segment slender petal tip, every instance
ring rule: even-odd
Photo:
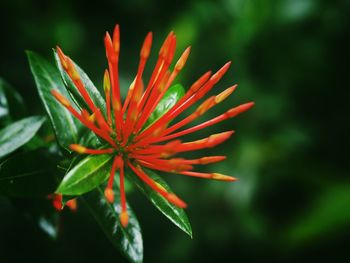
[[[177,196],[175,194],[171,193],[170,192],[167,196],[168,201],[181,208],[186,208],[187,206],[187,204]]]
[[[61,64],[66,71],[68,67],[67,61],[67,58],[65,54],[63,52],[59,46],[56,46],[56,50],[60,60]]]
[[[236,89],[237,85],[235,85],[225,90],[219,94],[215,97],[215,101],[217,104],[221,102],[226,99],[229,95],[231,95],[234,90]]]
[[[104,75],[103,86],[106,93],[110,91],[110,79],[109,74],[107,68],[104,73]]]
[[[208,147],[213,147],[221,143],[230,138],[230,136],[235,132],[233,131],[226,131],[228,132],[217,133],[219,134],[214,134],[208,137],[208,139],[207,143]]]
[[[146,37],[143,44],[140,54],[140,57],[147,59],[149,56],[152,44],[152,32],[149,32]]]
[[[54,89],[52,90],[51,91],[52,95],[64,106],[66,107],[70,107],[71,105],[69,101],[62,95],[56,90]]]
[[[181,71],[184,66],[185,65],[191,50],[191,47],[190,46],[186,48],[186,49],[181,56],[177,62],[175,66],[175,70],[180,71]]]
[[[207,72],[201,76],[198,80],[194,82],[190,88],[190,93],[191,95],[198,91],[210,77],[212,73],[212,71],[209,71]]]
[[[86,148],[85,147],[78,144],[73,144],[69,145],[69,148],[74,151],[78,153],[83,154],[86,152]]]
[[[72,199],[70,200],[66,203],[66,207],[67,205],[71,211],[75,212],[77,209],[77,201],[76,199]]]
[[[174,34],[174,33],[175,32],[171,31],[166,38],[161,48],[160,47],[159,56],[164,58],[166,54],[168,51],[171,40]]]
[[[212,175],[212,179],[217,180],[229,182],[237,181],[237,178],[225,175],[218,173],[213,173]]]
[[[173,35],[172,36],[169,47],[167,54],[166,61],[166,63],[170,65],[172,61],[175,54],[176,46],[176,37],[177,36]]]
[[[113,63],[116,63],[118,59],[118,55],[117,57],[118,52],[116,52],[116,44],[112,42],[110,35],[107,31],[104,40],[106,51],[106,55],[108,59],[109,60]]]
[[[222,161],[226,159],[226,156],[210,156],[206,157],[203,157],[199,159],[199,163],[202,164],[206,164],[218,162]]]
[[[228,62],[217,71],[211,78],[212,82],[213,80],[215,84],[216,83],[223,77],[224,73],[225,74],[229,68],[231,64],[231,61]]]
[[[116,53],[119,54],[120,48],[120,33],[119,24],[117,24],[114,29],[113,34],[113,47]]]
[[[73,62],[70,58],[67,58],[67,68],[65,69],[68,74],[73,81],[75,81],[80,80],[80,76]]]
[[[255,104],[255,102],[251,102],[247,103],[249,106],[251,109]]]
[[[254,106],[255,104],[254,102],[251,102],[243,104],[231,109],[227,112],[230,118],[234,117],[239,114],[248,110]]]
[[[104,194],[106,198],[109,203],[113,203],[114,201],[114,191],[110,188],[106,188]]]
[[[119,216],[120,222],[121,224],[124,228],[127,227],[129,219],[129,217],[127,211],[122,211]]]

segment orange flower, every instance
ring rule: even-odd
[[[46,197],[50,200],[52,200],[52,204],[54,208],[58,211],[59,211],[63,210],[62,201],[62,195],[60,194],[51,194]],[[66,203],[66,206],[70,208],[71,211],[75,212],[77,209],[77,202],[75,198],[70,200]]]
[[[120,222],[125,227],[128,223],[124,185],[124,170],[127,166],[142,180],[171,203],[182,208],[186,207],[186,203],[174,194],[170,193],[150,178],[145,172],[143,167],[190,176],[226,181],[235,181],[236,178],[217,173],[204,173],[192,171],[194,165],[213,163],[224,160],[226,156],[211,156],[194,159],[174,158],[173,156],[179,153],[213,147],[227,140],[234,132],[230,131],[215,134],[203,139],[189,142],[182,142],[178,137],[194,132],[235,116],[251,108],[255,104],[251,102],[235,107],[212,119],[192,127],[179,130],[228,97],[236,89],[235,85],[218,94],[207,99],[191,114],[175,124],[169,124],[172,120],[207,94],[226,72],[231,63],[227,63],[213,75],[210,71],[200,77],[180,100],[162,116],[152,124],[145,128],[146,122],[178,74],[184,67],[190,52],[190,46],[185,50],[177,61],[173,70],[170,70],[176,47],[176,35],[171,31],[161,47],[156,65],[146,86],[143,85],[143,73],[150,53],[152,42],[152,32],[147,34],[140,52],[140,60],[136,76],[123,103],[121,98],[120,91],[118,67],[120,46],[119,27],[118,24],[114,30],[112,39],[107,31],[104,40],[109,69],[104,73],[104,87],[106,102],[106,117],[95,104],[89,95],[71,59],[65,55],[58,46],[57,50],[61,64],[73,82],[89,108],[78,111],[70,104],[68,100],[55,90],[51,91],[58,101],[72,113],[77,119],[98,136],[108,143],[109,147],[104,149],[91,149],[75,144],[70,145],[71,149],[81,154],[112,154],[114,158],[108,183],[104,193],[109,202],[114,202],[114,194],[112,188],[115,172],[119,171],[121,207]]]

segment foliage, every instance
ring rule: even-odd
[[[39,149],[32,151],[26,151],[6,160],[0,164],[0,193],[10,197],[26,197],[39,196],[45,198],[54,192],[62,196],[62,206],[66,205],[69,200],[81,196],[81,199],[113,244],[132,262],[142,262],[143,256],[143,249],[141,229],[137,219],[129,205],[130,223],[126,228],[121,226],[119,221],[120,207],[109,203],[106,199],[101,186],[109,176],[112,156],[106,155],[88,156],[81,160],[71,154],[58,157],[56,151],[51,152],[46,149]],[[27,51],[30,67],[34,77],[40,98],[49,117],[58,144],[64,149],[70,151],[68,146],[75,142],[81,141],[101,146],[101,142],[91,132],[86,130],[72,117],[70,113],[54,100],[50,90],[54,87],[71,99],[71,103],[78,107],[84,107],[83,101],[74,90],[71,81],[57,62],[57,69],[44,59],[31,51]],[[1,158],[15,151],[32,139],[38,131],[44,121],[44,117],[34,116],[12,123],[0,131],[0,138]],[[184,210],[173,205],[131,174],[129,176],[152,203],[177,226],[192,237],[192,232],[190,224]],[[147,125],[151,124],[171,108],[184,94],[184,88],[179,84],[170,88],[153,112]],[[101,104],[101,107],[105,108],[104,102],[98,90],[83,71],[79,68],[82,79],[94,101]],[[56,238],[58,233],[52,230],[58,227],[53,225],[48,229],[48,223],[53,224],[58,220],[51,221],[49,217],[38,217],[39,225],[50,235]],[[160,185],[171,192],[170,186],[152,171],[152,178]],[[70,163],[68,167],[61,166],[66,173],[61,181],[62,175],[55,166],[60,163]],[[7,100],[3,98],[3,116],[9,115]],[[20,161],[22,166],[17,166]],[[4,91],[2,95],[6,99]]]
[[[151,28],[158,37],[173,29],[177,34],[180,48],[190,44],[194,47],[189,66],[180,81],[185,88],[204,70],[214,69],[227,59],[233,60],[233,77],[238,83],[239,99],[234,98],[209,115],[222,112],[226,105],[253,97],[258,106],[249,118],[239,118],[233,122],[219,124],[218,131],[238,126],[233,145],[223,145],[212,153],[229,152],[227,163],[215,165],[212,169],[233,173],[240,180],[233,186],[224,187],[220,184],[201,182],[195,179],[177,180],[170,176],[164,178],[192,201],[188,210],[193,222],[194,240],[189,240],[164,219],[159,218],[159,213],[138,195],[131,183],[128,192],[143,229],[145,254],[148,262],[162,262],[257,261],[265,259],[280,262],[299,262],[321,260],[340,261],[346,257],[349,231],[347,186],[349,182],[347,160],[349,144],[347,137],[349,133],[346,83],[349,39],[349,1],[296,0],[266,1],[225,0],[221,1],[201,0],[172,2],[160,1],[103,1],[97,5],[90,5],[83,1],[38,2],[24,1],[20,2],[4,0],[1,4],[3,25],[0,29],[1,34],[2,60],[0,67],[1,76],[14,85],[13,91],[24,96],[19,103],[8,98],[6,105],[13,108],[4,112],[4,93],[0,90],[0,129],[26,117],[45,114],[23,55],[25,49],[37,50],[52,62],[48,48],[60,43],[73,57],[78,58],[97,87],[101,87],[101,71],[106,66],[100,40],[102,28],[110,27],[118,21],[123,27],[122,37],[128,44],[121,47],[123,64],[121,78],[122,83],[130,83],[137,66],[135,62],[141,36]],[[67,210],[59,214],[61,220],[51,220],[54,224],[60,221],[61,230],[58,244],[50,242],[36,228],[39,217],[42,226],[52,218],[47,210],[30,217],[28,211],[19,207],[38,204],[38,199],[2,196],[0,202],[1,262],[21,262],[29,258],[39,262],[73,260],[77,262],[123,260],[112,248],[92,222],[83,203],[74,217]],[[71,157],[67,151],[46,140],[46,135],[54,131],[50,126],[49,116],[39,131],[29,142],[3,158],[1,162],[26,154],[38,146],[37,142],[58,158],[57,178],[61,179],[70,163]],[[83,138],[98,146],[99,142],[92,136]]]

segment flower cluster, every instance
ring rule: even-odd
[[[185,65],[190,52],[190,46],[185,50],[177,61],[173,69],[169,69],[173,60],[176,47],[176,35],[171,31],[161,46],[156,64],[148,82],[144,86],[143,75],[146,63],[150,53],[152,42],[152,32],[147,34],[140,52],[140,59],[135,80],[131,85],[126,97],[123,102],[120,93],[119,70],[120,35],[118,24],[114,30],[112,39],[107,31],[104,40],[108,65],[104,75],[104,87],[106,103],[105,115],[96,105],[89,95],[78,72],[71,59],[63,53],[58,46],[57,51],[62,66],[87,104],[88,108],[79,110],[75,109],[65,97],[55,90],[51,90],[54,97],[82,123],[104,141],[108,146],[101,149],[92,149],[76,144],[69,145],[72,150],[81,154],[113,154],[113,162],[108,183],[104,193],[109,202],[114,202],[114,194],[112,189],[115,173],[119,170],[121,208],[120,221],[124,228],[128,223],[128,217],[124,185],[124,170],[128,167],[142,180],[171,203],[182,208],[186,207],[186,203],[174,194],[169,192],[149,177],[145,171],[144,167],[161,171],[196,177],[227,181],[236,181],[234,177],[216,173],[205,173],[193,171],[194,165],[200,165],[223,161],[226,156],[209,156],[196,159],[189,159],[174,157],[175,154],[213,147],[227,140],[234,132],[228,131],[212,135],[206,138],[188,142],[180,141],[179,137],[192,133],[235,116],[251,108],[255,103],[251,102],[237,106],[214,118],[189,128],[182,128],[190,123],[229,96],[235,90],[236,85],[228,88],[222,92],[203,101],[194,112],[176,123],[171,123],[175,118],[206,95],[223,76],[230,66],[230,62],[227,63],[215,73],[207,72],[197,79],[181,99],[162,116],[148,126],[145,125],[148,119],[173,82],[176,77]]]

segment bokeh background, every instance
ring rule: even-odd
[[[350,1],[294,0],[282,0],[152,1],[148,0],[112,1],[52,1],[1,0],[0,5],[0,75],[13,85],[24,98],[30,113],[44,114],[25,55],[24,50],[37,51],[53,62],[51,48],[58,44],[81,66],[100,88],[106,63],[102,37],[107,29],[111,31],[116,23],[121,24],[121,71],[123,87],[127,88],[136,71],[139,49],[147,32],[152,30],[154,34],[153,58],[148,65],[154,64],[156,50],[170,30],[175,30],[178,42],[178,54],[188,45],[192,45],[192,54],[178,81],[187,87],[202,73],[210,69],[215,70],[229,60],[233,61],[231,69],[214,91],[222,90],[235,82],[239,84],[237,91],[224,104],[206,114],[205,118],[214,117],[233,105],[254,100],[257,107],[243,115],[201,132],[196,139],[214,132],[236,129],[236,134],[227,143],[209,151],[207,155],[227,153],[228,161],[206,167],[206,171],[218,171],[236,176],[240,181],[231,184],[170,175],[164,175],[175,191],[189,203],[188,214],[192,224],[194,235],[193,241],[170,223],[136,190],[130,190],[128,197],[142,225],[145,251],[145,262],[256,262],[262,260],[285,262],[328,260],[337,262],[344,257],[349,258],[350,210],[350,184],[348,168],[349,148],[348,85]],[[108,241],[82,204],[75,214],[66,211],[62,213],[59,239],[55,241],[46,235],[34,221],[16,209],[6,197],[0,197],[0,262],[21,262],[32,259],[36,262],[126,262]]]

